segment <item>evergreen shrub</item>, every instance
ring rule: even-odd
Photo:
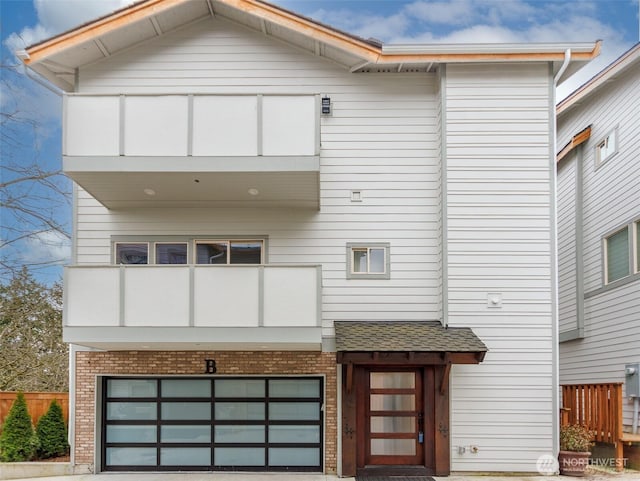
[[[36,432],[40,445],[38,451],[38,456],[42,459],[66,455],[69,449],[69,445],[67,439],[67,431],[61,406],[56,400],[52,400],[48,410],[38,421],[36,428]]]
[[[19,392],[16,399],[12,405],[4,424],[0,436],[0,461],[5,462],[11,462],[30,461],[35,457],[38,447],[38,439],[35,433],[31,419],[29,415],[23,392]]]

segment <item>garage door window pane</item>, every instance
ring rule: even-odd
[[[319,420],[319,403],[269,403],[269,420]]]
[[[269,380],[269,393],[270,397],[307,398],[318,398],[320,395],[320,382],[316,379],[302,380],[298,379],[290,380]]]
[[[182,379],[178,380],[161,380],[162,397],[204,397],[208,398],[211,397],[211,381],[206,379],[200,380],[191,380]]]
[[[265,466],[265,448],[216,448],[214,451],[215,461],[215,465],[220,466]]]
[[[155,420],[157,416],[157,405],[153,402],[109,402],[107,405],[107,420]]]
[[[269,441],[273,443],[320,443],[320,430],[319,426],[301,426],[279,425],[273,425],[269,427]]]
[[[316,466],[320,464],[319,455],[319,450],[314,448],[269,448],[269,466]]]
[[[167,403],[163,403],[161,408],[163,420],[209,420],[211,417],[211,403],[186,402],[180,403]]]
[[[265,396],[265,380],[242,380],[238,379],[224,380],[219,379],[215,381],[215,394],[217,398],[224,397],[244,398],[261,397]]]
[[[161,465],[168,466],[209,466],[211,463],[211,448],[161,448],[160,457],[161,455]]]
[[[215,426],[215,443],[260,443],[265,442],[265,426],[229,425]]]
[[[207,443],[211,442],[211,427],[208,425],[166,425],[161,427],[161,441],[164,443]]]
[[[215,407],[215,414],[216,420],[265,420],[265,407],[264,403],[246,403],[240,402],[236,403],[228,402],[216,402]]]
[[[106,431],[106,441],[109,443],[146,443],[150,442],[155,443],[157,440],[157,430],[156,426],[150,426],[138,425],[134,426],[124,425],[108,425]]]
[[[106,464],[110,466],[148,466],[157,465],[157,452],[156,448],[135,448],[111,447],[106,449]]]
[[[157,380],[151,380],[115,379],[109,379],[107,382],[107,397],[113,397],[127,398],[134,397],[157,397]]]

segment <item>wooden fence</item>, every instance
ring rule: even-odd
[[[561,418],[562,425],[580,424],[595,432],[594,441],[615,445],[616,459],[621,461],[616,462],[616,466],[622,468],[623,448],[622,438],[623,434],[622,405],[623,396],[622,391],[622,383],[604,383],[600,384],[561,385],[563,410]]]
[[[69,414],[69,397],[68,393],[40,392],[25,392],[24,394],[28,410],[34,424],[35,425],[40,417],[47,411],[52,400],[56,399],[61,406],[65,421],[68,426]],[[3,424],[13,403],[17,396],[17,392],[0,392],[0,425]]]

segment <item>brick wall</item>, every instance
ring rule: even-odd
[[[204,373],[206,359],[216,359],[217,375],[316,375],[321,374],[326,376],[325,391],[325,469],[327,473],[336,473],[337,432],[336,353],[314,352],[237,352],[169,351],[155,352],[143,351],[93,352],[78,351],[76,355],[76,393],[75,460],[76,464],[93,464],[94,457],[95,401],[96,375],[200,375]]]

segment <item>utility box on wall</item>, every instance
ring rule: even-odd
[[[625,378],[626,396],[640,398],[640,362],[635,364],[627,364],[625,367]]]

